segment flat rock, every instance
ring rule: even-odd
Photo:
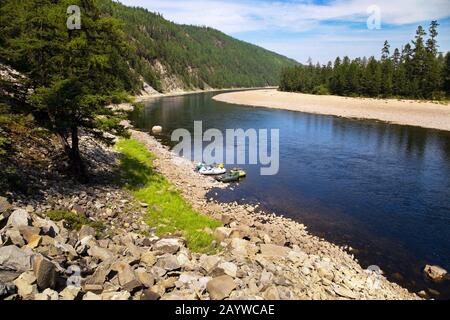
[[[25,210],[21,209],[17,209],[12,213],[8,219],[8,220],[7,224],[15,227],[18,228],[29,225],[31,221],[29,213]]]
[[[276,257],[287,257],[290,250],[289,248],[276,245],[272,244],[261,244],[260,246],[261,254],[265,256]]]
[[[16,287],[17,287],[17,291],[20,296],[24,298],[30,298],[31,296],[32,295],[37,293],[36,278],[33,272],[32,271],[28,271],[24,273],[23,273],[13,282]]]
[[[56,268],[54,264],[50,261],[42,256],[41,255],[35,257],[33,265],[34,273],[36,277],[37,281],[38,288],[42,290],[49,288],[55,288],[56,284]]]
[[[75,300],[81,290],[81,288],[80,287],[70,285],[65,288],[59,294],[60,301],[61,300],[70,300],[68,301]]]
[[[131,292],[135,290],[137,288],[141,287],[141,284],[137,278],[133,270],[129,264],[125,262],[118,262],[113,265],[112,269],[118,272],[118,280],[121,287],[125,290]]]
[[[7,246],[3,247],[0,247],[0,270],[7,270],[20,272],[24,272],[32,269],[32,258],[33,252],[29,251],[22,250],[15,246]]]
[[[207,290],[212,300],[222,300],[228,297],[231,293],[236,287],[236,283],[234,282],[233,278],[227,275],[225,275],[218,277],[214,278],[208,282],[207,286]]]
[[[162,253],[174,254],[178,252],[181,246],[181,240],[177,238],[166,238],[158,241],[154,244],[153,249],[155,251],[161,252]]]
[[[167,271],[171,271],[175,270],[180,269],[180,264],[179,264],[176,256],[169,254],[167,255],[165,255],[158,258],[156,265],[157,266]]]
[[[96,258],[102,261],[110,261],[114,258],[114,254],[109,250],[101,247],[99,246],[91,246],[87,251],[87,253],[91,256]]]
[[[34,300],[50,300],[52,301],[59,300],[59,297],[58,292],[55,291],[51,289],[46,289],[41,293],[35,294],[34,296]]]
[[[218,267],[224,270],[224,273],[234,278],[236,277],[238,268],[235,263],[229,262],[223,262],[218,265]]]
[[[143,253],[142,253],[140,258],[141,262],[150,267],[152,267],[156,262],[156,257],[153,252],[148,251]]]
[[[88,292],[83,296],[83,300],[92,301],[102,300],[101,296],[96,294],[92,292]]]
[[[78,239],[80,240],[88,236],[96,237],[96,233],[95,229],[89,226],[85,225],[83,225],[80,230],[79,232]]]

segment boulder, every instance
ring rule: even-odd
[[[443,268],[439,266],[433,265],[426,265],[424,269],[425,274],[431,279],[434,281],[441,281],[446,277],[447,273],[447,271]]]
[[[236,283],[234,282],[233,278],[227,275],[225,275],[218,277],[214,278],[207,283],[207,290],[212,300],[222,300],[228,297],[231,293],[236,287]]]
[[[42,290],[49,288],[55,288],[56,284],[56,266],[52,262],[40,255],[35,257],[33,265],[34,275],[36,276],[38,288]]]
[[[36,278],[33,272],[31,271],[26,271],[28,272],[23,273],[13,282],[17,289],[18,294],[23,298],[32,298],[30,297],[38,292],[36,284]]]
[[[40,228],[32,226],[23,226],[19,228],[19,231],[20,233],[27,243],[28,243],[33,240],[37,236],[40,234]]]
[[[179,264],[176,256],[169,254],[168,254],[158,258],[156,265],[156,266],[161,268],[167,271],[171,271],[175,270],[180,269],[180,265]]]
[[[122,262],[115,263],[112,267],[113,270],[118,272],[118,280],[121,287],[125,290],[131,292],[140,287],[141,287],[141,284],[137,278],[133,270],[129,264],[127,262],[121,261]]]
[[[59,300],[59,297],[58,292],[55,291],[51,289],[46,289],[41,293],[35,294],[34,296],[34,300],[50,300],[54,301],[55,300]]]
[[[11,209],[11,205],[7,200],[6,198],[2,197],[0,197],[0,214],[2,214],[10,210]]]
[[[80,230],[78,234],[78,239],[80,240],[86,237],[91,236],[95,238],[96,234],[96,233],[95,229],[89,226],[85,225],[83,225]]]
[[[173,254],[177,253],[181,246],[181,240],[177,238],[165,238],[167,239],[162,239],[156,242],[153,247],[153,250],[165,254],[163,253]]]
[[[92,292],[88,292],[83,296],[83,300],[92,301],[102,300],[101,296],[96,294]]]
[[[271,244],[261,244],[260,246],[261,254],[265,256],[276,257],[287,257],[290,250],[289,248]]]
[[[4,247],[0,247],[0,270],[5,270],[16,271],[21,273],[32,269],[32,257],[33,253],[30,251],[22,250],[15,246],[6,246]]]
[[[141,295],[140,298],[142,300],[154,301],[160,299],[161,295],[149,289],[145,289],[147,290],[143,290]]]
[[[42,241],[42,237],[39,235],[32,235],[29,240],[27,245],[26,246],[31,249],[35,249],[36,248],[40,245]]]
[[[114,254],[109,250],[108,249],[102,248],[99,246],[91,246],[87,251],[87,253],[91,256],[96,258],[102,261],[110,261],[114,258]]]
[[[9,243],[10,243],[19,247],[21,247],[25,245],[25,242],[20,233],[17,229],[8,229],[5,233],[6,238],[9,239]]]
[[[20,228],[21,227],[30,225],[31,220],[29,215],[27,211],[22,209],[17,209],[12,213],[8,219],[7,225],[10,225],[16,228]]]
[[[234,278],[236,277],[238,268],[235,263],[229,262],[223,262],[218,265],[218,267],[224,270],[224,273]]]
[[[123,291],[121,292],[103,292],[100,296],[102,300],[119,301],[125,301],[130,299],[131,295],[128,291]]]
[[[149,267],[153,266],[156,262],[156,258],[153,252],[148,251],[143,253],[142,252],[140,259],[142,263]]]
[[[79,287],[70,285],[65,288],[59,294],[60,301],[61,300],[75,300],[78,296],[78,295],[81,290],[81,288]]]
[[[200,258],[200,264],[202,268],[207,272],[205,273],[210,273],[218,264],[221,260],[220,257],[216,256],[212,256],[202,255]]]
[[[155,281],[154,277],[149,273],[147,271],[145,268],[140,268],[134,271],[137,277],[140,282],[144,287],[149,288],[153,286]]]

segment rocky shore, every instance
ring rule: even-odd
[[[271,299],[419,299],[416,295],[388,281],[376,271],[364,270],[355,260],[350,252],[309,234],[303,225],[276,215],[260,212],[256,206],[216,203],[205,198],[210,188],[223,186],[210,178],[195,173],[191,162],[176,156],[147,133],[131,130],[132,137],[144,144],[157,157],[154,161],[155,170],[161,173],[182,192],[183,196],[196,210],[221,221],[223,225],[215,230],[203,230],[217,237],[217,253],[208,255],[191,252],[180,234],[174,234],[158,237],[153,229],[144,222],[148,204],[138,202],[127,192],[111,182],[86,185],[73,184],[56,179],[42,182],[45,187],[37,197],[27,197],[11,194],[7,198],[0,198],[0,299],[13,300],[25,299],[44,300],[146,300]],[[120,153],[85,140],[91,162],[98,162],[99,172],[113,172]],[[55,217],[55,212],[70,212],[80,218],[81,228],[73,228],[74,221],[53,221],[48,217]]]

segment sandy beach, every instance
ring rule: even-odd
[[[383,121],[391,123],[429,128],[450,131],[450,104],[442,104],[409,100],[382,99],[360,98],[353,98],[334,96],[321,96],[297,93],[281,92],[274,89],[247,91],[227,93],[220,94],[214,97],[215,100],[228,103],[289,110],[316,114],[331,115],[349,118],[370,119]]]

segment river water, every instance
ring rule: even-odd
[[[174,129],[184,128],[193,133],[194,121],[203,121],[203,129],[216,128],[225,133],[225,129],[280,129],[280,170],[276,176],[261,176],[259,165],[241,165],[248,173],[247,178],[231,188],[210,193],[219,201],[237,201],[241,203],[260,203],[265,210],[284,215],[305,224],[312,233],[339,245],[350,245],[362,266],[378,265],[386,274],[388,278],[414,291],[432,289],[435,298],[450,298],[450,281],[437,284],[428,281],[422,272],[424,264],[436,264],[450,270],[450,132],[390,124],[369,120],[357,120],[287,111],[233,105],[211,100],[216,93],[203,93],[193,95],[159,98],[146,102],[144,109],[133,112],[131,119],[136,127],[149,131],[155,125],[161,125],[164,131],[156,137],[163,143],[172,147],[176,144],[169,139]]]

